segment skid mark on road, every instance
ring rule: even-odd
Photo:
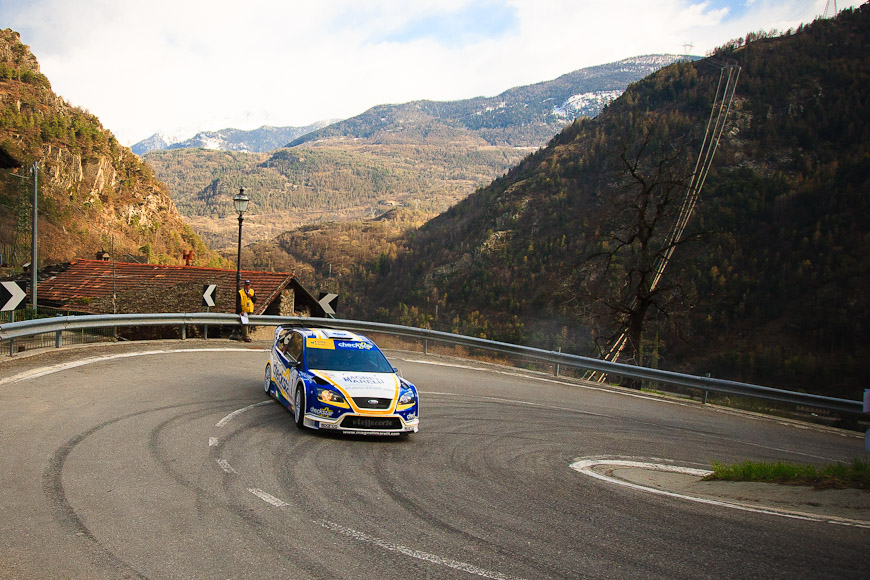
[[[397,553],[440,566],[494,580],[524,580],[519,577],[507,575],[479,567],[472,564],[444,557],[390,542],[341,525],[336,523],[321,520],[315,522],[327,529],[361,542],[374,545],[386,550]],[[285,508],[291,506],[287,502],[259,488],[249,487],[247,491],[266,503],[277,508]],[[214,427],[222,427],[241,414],[257,407],[274,403],[269,400],[253,404],[236,410],[223,417]],[[215,461],[224,473],[238,477],[242,476],[226,460],[219,458]],[[214,447],[220,443],[216,437],[210,437],[209,446]]]

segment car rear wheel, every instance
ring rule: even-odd
[[[294,419],[298,428],[302,429],[304,425],[304,412],[305,404],[303,387],[299,385],[296,390],[294,398]]]
[[[271,363],[267,363],[265,367],[264,388],[267,395],[273,397],[272,385],[271,374]]]

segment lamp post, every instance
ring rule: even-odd
[[[35,161],[31,169],[33,177],[32,223],[32,238],[31,275],[31,291],[32,307],[35,316],[37,309],[37,288],[38,278],[37,274],[38,266],[38,242],[37,244],[38,220],[37,204],[38,198],[38,181],[37,176],[39,167]]]
[[[244,187],[240,187],[239,192],[233,196],[233,201],[234,207],[238,215],[239,228],[238,233],[237,273],[236,280],[236,292],[235,296],[236,306],[236,314],[241,315],[241,298],[239,293],[240,289],[241,273],[241,251],[242,231],[243,215],[247,208],[249,202],[249,198],[244,192]],[[238,337],[238,329],[232,333],[234,337]]]

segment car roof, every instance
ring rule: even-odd
[[[359,341],[374,345],[374,341],[363,335],[344,330],[321,328],[294,327],[291,329],[306,338],[317,338],[352,341]]]

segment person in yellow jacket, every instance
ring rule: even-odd
[[[254,310],[255,294],[249,280],[245,280],[243,288],[239,290],[241,309],[242,313],[252,314]],[[249,336],[248,329],[248,325],[242,325],[242,340],[246,342],[251,342],[252,340]]]

